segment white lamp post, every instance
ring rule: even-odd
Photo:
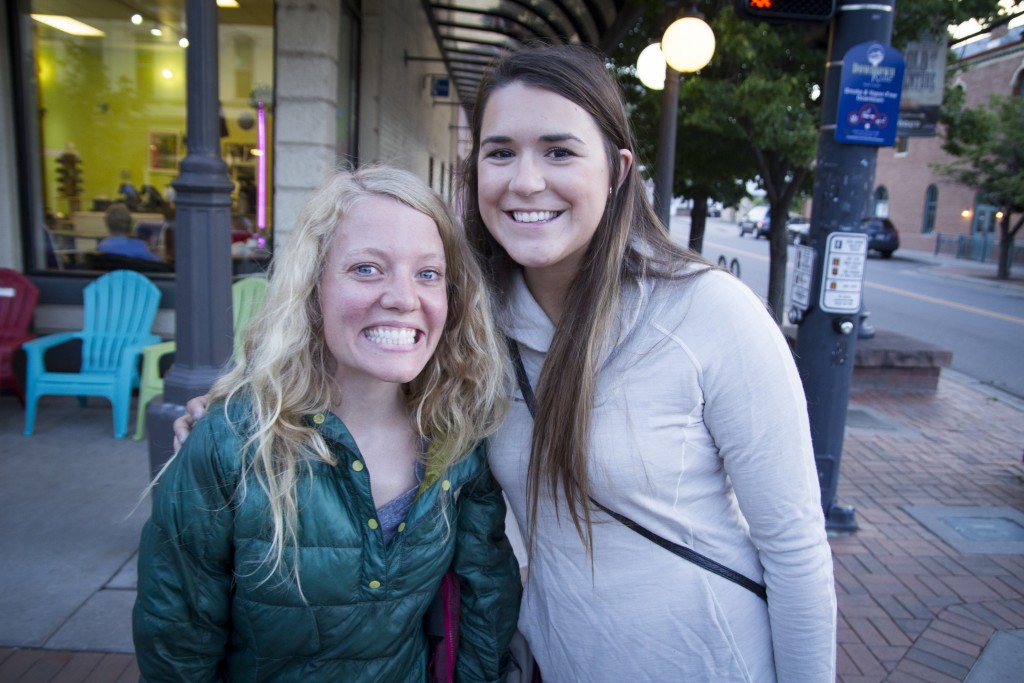
[[[700,15],[695,15],[692,11],[674,22],[667,28],[662,37],[661,46],[666,63],[678,72],[689,73],[698,71],[708,64],[713,56],[716,44],[713,31]]]
[[[666,69],[667,64],[660,43],[652,43],[641,52],[638,58],[636,68],[637,76],[644,86],[652,90],[661,90],[665,87]]]
[[[660,44],[652,44],[642,51],[637,64],[637,74],[643,84],[650,89],[663,89],[659,127],[659,140],[655,172],[655,208],[665,227],[669,231],[674,170],[678,105],[678,81],[680,72],[690,73],[698,71],[709,63],[714,53],[715,39],[711,29],[695,7],[677,18],[665,31]],[[656,87],[659,81],[652,71],[663,68],[664,77],[660,87]],[[656,45],[661,49],[656,51],[652,50]]]

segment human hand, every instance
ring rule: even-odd
[[[176,455],[196,423],[205,413],[207,409],[208,399],[208,395],[203,395],[189,400],[186,405],[186,413],[174,421],[173,426],[174,437],[173,444],[173,451]]]

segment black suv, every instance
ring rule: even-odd
[[[895,226],[888,218],[872,217],[867,217],[861,220],[861,230],[867,234],[869,238],[868,249],[877,251],[882,258],[890,258],[895,250],[899,248],[899,233]]]

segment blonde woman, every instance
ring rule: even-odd
[[[463,681],[503,681],[521,591],[518,566],[504,533],[505,507],[479,442],[500,421],[508,386],[481,273],[447,206],[412,174],[380,167],[332,176],[309,201],[287,251],[274,264],[264,309],[249,329],[242,360],[211,391],[209,412],[162,474],[154,491],[154,509],[141,539],[134,637],[140,671],[147,680],[425,681],[428,655],[422,619],[445,571],[452,565],[461,583],[460,646],[456,674]]]

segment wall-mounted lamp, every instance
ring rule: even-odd
[[[972,214],[971,210],[967,209],[965,209],[961,212],[961,216],[965,219],[969,219],[970,218]]]
[[[137,26],[143,24],[143,18],[141,14],[132,14],[131,21],[132,24]]]

